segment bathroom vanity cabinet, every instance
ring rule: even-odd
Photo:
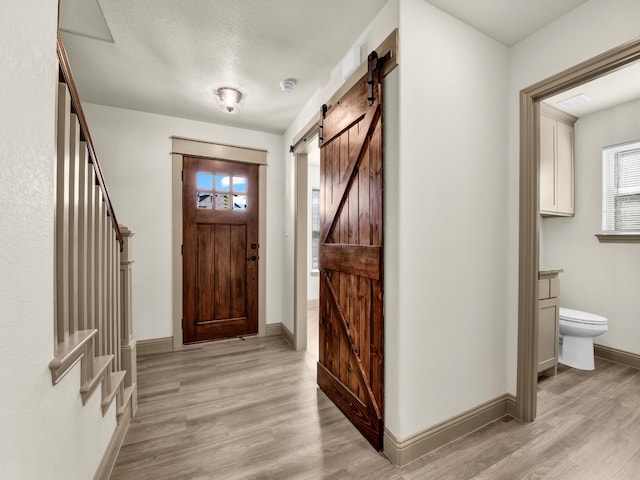
[[[544,373],[553,375],[557,374],[558,354],[559,318],[559,274],[563,269],[545,269],[539,271],[539,293],[538,298],[539,302],[538,319],[538,374]]]
[[[547,216],[574,216],[574,124],[578,118],[545,104],[540,104],[540,168],[539,172],[540,214]]]

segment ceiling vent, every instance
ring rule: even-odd
[[[582,93],[557,102],[557,105],[562,108],[573,108],[587,103],[592,100],[587,94]]]

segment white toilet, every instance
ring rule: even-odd
[[[559,363],[575,368],[583,370],[595,370],[594,359],[593,338],[602,334],[608,331],[607,318],[591,313],[560,307],[559,312]]]

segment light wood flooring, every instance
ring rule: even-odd
[[[309,353],[292,351],[281,337],[232,340],[188,348],[182,351],[139,357],[139,410],[129,429],[110,480],[357,479],[491,479],[640,480],[640,371],[598,359],[595,371],[586,373],[561,366],[558,376],[540,379],[538,415],[536,421],[525,424],[508,418],[493,423],[402,468],[395,467],[381,454],[375,452],[315,385],[315,361]]]

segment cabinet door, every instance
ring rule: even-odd
[[[556,167],[555,163],[556,153],[556,138],[557,134],[556,127],[557,121],[542,115],[540,117],[540,160],[539,173],[540,211],[545,212],[557,212],[556,186]]]
[[[539,301],[538,324],[538,373],[553,367],[557,365],[558,345],[558,335],[559,305],[558,298],[552,298]]]
[[[574,215],[574,128],[558,121],[556,130],[557,141],[557,212],[569,215]]]

